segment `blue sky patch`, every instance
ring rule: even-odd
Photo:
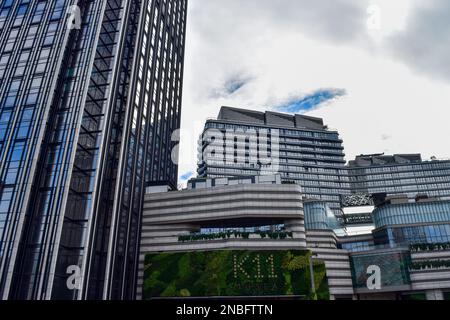
[[[236,93],[240,90],[250,82],[252,81],[252,77],[248,76],[244,74],[236,74],[227,78],[227,80],[222,83],[219,87],[212,90],[210,96],[213,98],[225,98],[231,96]]]
[[[192,171],[188,171],[190,172],[187,172],[180,176],[180,180],[182,181],[186,181],[190,179],[194,174]]]
[[[311,110],[326,102],[346,95],[346,91],[343,89],[320,89],[311,94],[309,94],[300,98],[293,98],[284,103],[275,108],[279,111],[290,113],[295,113],[306,112]]]
[[[244,86],[246,85],[248,81],[247,79],[235,78],[236,79],[231,79],[224,84],[224,88],[225,94],[230,95],[231,95],[238,91]]]

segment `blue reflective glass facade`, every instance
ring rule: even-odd
[[[356,242],[342,243],[338,244],[338,248],[347,250],[353,252],[363,251],[367,251],[373,248],[373,244],[369,241],[358,241]]]
[[[330,208],[325,202],[305,202],[304,207],[305,229],[308,230],[334,230],[340,228],[341,226],[333,211]]]
[[[422,226],[400,227],[394,228],[390,227],[374,232],[374,240],[376,244],[387,244],[391,246],[406,246],[412,244],[421,244],[446,243],[450,243],[450,222],[449,224],[429,225]]]
[[[403,245],[418,243],[439,243],[450,242],[450,201],[433,201],[431,202],[422,202],[387,205],[379,207],[374,210],[373,217],[376,230],[374,232],[374,239],[376,244]]]
[[[130,299],[135,295],[141,207],[144,185],[156,181],[165,181],[176,186],[177,167],[170,159],[175,142],[171,141],[172,133],[180,127],[181,104],[187,0],[93,0],[18,1],[2,0],[0,4],[0,294],[1,298],[30,299]],[[68,270],[71,266],[79,269],[81,283],[72,288],[67,286]],[[70,25],[74,12],[79,12],[80,28]],[[78,11],[74,11],[73,4],[78,4]]]
[[[415,224],[435,223],[440,222],[450,222],[450,201],[434,201],[432,202],[420,202],[389,205],[376,208],[373,213],[373,219],[375,228],[379,228],[387,226]]]

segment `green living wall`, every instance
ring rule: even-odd
[[[314,260],[314,274],[316,290],[316,295],[312,294],[309,266],[310,251],[208,251],[203,252],[169,253],[147,255],[145,261],[144,288],[144,298],[149,299],[156,297],[213,297],[252,296],[294,296],[306,299],[329,299],[329,293],[325,267],[324,263]]]

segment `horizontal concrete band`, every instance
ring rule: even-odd
[[[208,213],[212,214],[220,212],[224,212],[244,209],[251,210],[272,211],[275,216],[282,216],[285,214],[294,218],[303,216],[303,210],[295,205],[278,206],[276,202],[270,201],[240,201],[236,201],[230,200],[230,201],[212,206],[196,205],[198,206],[182,206],[168,210],[159,209],[147,210],[144,209],[144,216],[147,218],[159,218],[167,216],[179,215],[181,214],[185,216],[190,215],[194,217],[203,213]]]
[[[423,282],[446,280],[450,281],[450,270],[448,267],[447,269],[437,270],[428,270],[424,272],[418,271],[414,271],[410,273],[410,275],[411,281],[416,283]]]
[[[283,185],[275,184],[248,184],[246,185],[230,185],[222,187],[217,187],[201,189],[192,189],[175,192],[155,193],[147,193],[144,199],[144,203],[154,202],[175,201],[185,199],[196,198],[200,202],[213,201],[214,197],[227,195],[234,196],[238,196],[243,194],[247,194],[253,198],[260,196],[267,196],[267,194],[278,194],[291,197],[302,197],[301,186],[293,184],[281,184]]]
[[[302,217],[303,211],[296,208],[287,209],[260,207],[251,207],[243,205],[242,206],[230,207],[219,210],[207,209],[194,211],[188,215],[186,211],[172,212],[168,214],[162,214],[154,215],[144,212],[143,219],[143,224],[159,224],[186,223],[200,221],[214,221],[218,219],[222,220],[225,219],[250,218],[261,218],[284,219],[298,219]]]
[[[255,200],[253,201],[277,200],[281,206],[285,203],[294,203],[301,208],[303,207],[301,200],[301,194],[299,193],[282,192],[278,191],[274,192],[261,192],[257,191],[253,192],[243,191],[230,193],[228,192],[218,194],[200,199],[194,196],[181,198],[175,195],[173,199],[159,199],[149,200],[147,197],[144,202],[143,209],[150,209],[154,208],[163,209],[168,209],[175,208],[182,205],[196,205],[200,204],[207,206],[232,200],[234,201]]]
[[[166,244],[147,246],[145,248],[147,253],[172,252],[198,251],[215,250],[225,250],[223,249],[232,250],[292,250],[290,249],[303,250],[306,248],[306,242],[301,240],[272,241],[244,241],[240,240],[236,241],[230,240],[221,241],[204,243],[174,244]]]

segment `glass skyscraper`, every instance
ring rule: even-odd
[[[337,131],[329,130],[322,119],[300,115],[293,115],[271,112],[258,112],[249,110],[226,107],[222,107],[217,120],[208,120],[205,125],[204,131],[200,138],[198,173],[199,177],[210,177],[243,176],[279,173],[284,183],[296,183],[300,185],[306,198],[320,200],[328,204],[339,217],[340,213],[340,194],[350,194],[350,189],[344,156],[342,142]],[[264,167],[271,162],[271,166]]]
[[[173,150],[172,133],[180,127],[180,120],[187,0],[54,0],[1,0],[0,8],[0,297],[4,299],[133,299],[135,295],[142,199],[146,184],[163,181],[175,186],[177,181],[177,167],[170,157]]]

